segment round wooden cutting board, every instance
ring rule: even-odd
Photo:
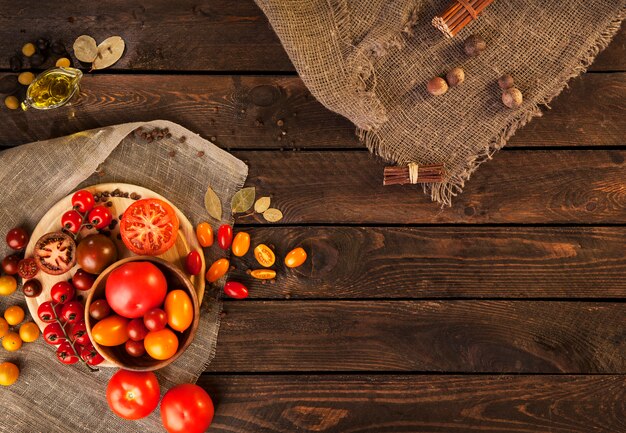
[[[183,270],[185,259],[189,252],[195,250],[199,252],[202,259],[202,267],[199,275],[189,277],[197,292],[199,303],[202,302],[205,286],[204,274],[206,270],[206,266],[202,249],[197,240],[193,226],[184,214],[174,205],[165,198],[148,189],[134,185],[119,183],[106,183],[83,188],[93,194],[107,192],[111,193],[116,190],[129,195],[135,193],[141,198],[157,198],[165,201],[173,207],[179,219],[180,224],[179,233],[175,245],[159,257],[178,266]],[[72,209],[71,199],[72,193],[55,204],[43,217],[34,230],[25,252],[26,257],[32,256],[36,242],[44,234],[61,230],[61,217],[67,211]],[[69,280],[79,267],[77,263],[68,273],[55,276],[40,271],[36,277],[42,284],[42,293],[36,298],[26,298],[27,305],[34,320],[42,331],[47,324],[37,318],[37,310],[40,304],[50,300],[50,289],[56,282]],[[136,200],[129,198],[117,196],[111,196],[106,199],[112,203],[110,210],[116,220]],[[118,252],[118,260],[136,255],[128,250],[118,237],[119,231],[119,223],[111,232],[111,239],[115,242]],[[83,238],[98,231],[84,229],[79,237]],[[105,361],[98,367],[113,367],[113,365]],[[90,291],[78,292],[85,300]]]

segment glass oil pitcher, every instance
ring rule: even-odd
[[[76,93],[79,88],[79,83],[83,75],[81,71],[77,69],[66,67],[48,69],[40,74],[29,86],[26,93],[26,98],[21,104],[22,109],[26,110],[31,107],[36,109],[45,110],[60,107],[66,104]]]

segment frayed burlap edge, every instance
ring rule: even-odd
[[[605,49],[620,29],[622,22],[626,16],[626,7],[623,7],[615,18],[611,20],[607,28],[602,31],[597,38],[584,48],[576,63],[570,70],[564,71],[562,82],[553,90],[540,95],[535,102],[523,109],[497,134],[487,143],[483,150],[467,160],[465,170],[451,176],[441,183],[431,183],[423,185],[424,192],[430,194],[431,200],[440,203],[442,207],[451,206],[453,198],[462,192],[465,183],[482,163],[491,159],[497,151],[501,149],[520,127],[524,126],[535,117],[542,116],[541,106],[550,108],[548,104],[566,88],[569,80],[578,76],[586,71],[600,51]],[[365,128],[357,127],[356,134],[371,152],[387,160],[396,162],[392,154],[384,148],[384,138],[375,130],[378,128]],[[395,43],[402,41],[402,35],[393,35],[389,40]]]

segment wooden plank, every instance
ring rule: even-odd
[[[392,227],[270,227],[246,229],[251,235],[253,246],[260,243],[273,245],[278,258],[274,267],[278,273],[276,284],[264,283],[247,275],[246,270],[260,268],[251,251],[243,258],[232,257],[231,261],[236,267],[229,277],[247,284],[251,298],[448,298],[477,297],[500,298],[626,298],[626,227],[601,228],[441,227],[418,228]],[[308,251],[308,260],[300,267],[292,270],[283,266],[282,259],[294,246],[302,246]]]
[[[86,0],[56,4],[53,8],[41,6],[35,3],[29,7],[22,5],[18,7],[4,0],[0,4],[0,9],[8,12],[0,17],[0,53],[10,53],[19,48],[27,41],[36,39],[44,35],[50,38],[63,40],[69,47],[77,36],[86,33],[100,41],[109,36],[119,33],[128,43],[127,53],[113,69],[203,71],[293,71],[293,67],[278,39],[265,17],[252,0],[212,0],[199,3],[192,0],[181,0],[174,3],[165,0],[139,1],[130,2],[115,0],[95,4]],[[623,30],[616,39],[592,66],[593,70],[626,70],[625,41]],[[8,56],[4,55],[0,60],[0,68],[8,68]]]
[[[364,148],[355,135],[355,128],[348,120],[327,110],[311,96],[299,78],[270,76],[128,75],[109,75],[89,74],[83,79],[82,98],[71,107],[45,112],[11,112],[2,105],[0,109],[4,120],[0,129],[0,146],[8,146],[70,134],[84,130],[113,124],[162,118],[174,121],[208,138],[225,148],[261,149],[266,148]],[[571,87],[552,103],[553,108],[521,130],[510,140],[509,147],[530,146],[619,146],[625,144],[626,110],[622,102],[626,97],[626,73],[613,74],[587,74],[573,81]]]
[[[626,373],[625,303],[505,301],[246,301],[225,302],[216,356],[207,371],[216,372],[406,371],[510,373]]]
[[[495,159],[483,165],[466,184],[464,192],[455,198],[452,207],[442,209],[415,186],[382,186],[384,162],[364,152],[232,152],[238,157],[249,163],[250,170],[247,184],[256,187],[261,195],[273,194],[275,206],[283,211],[285,218],[279,223],[351,223],[358,224],[505,223],[523,224],[534,223],[582,223],[591,224],[624,223],[626,215],[626,151],[619,150],[571,151],[503,151]],[[262,217],[238,217],[238,223],[263,223]]]
[[[227,376],[205,376],[197,382],[214,398],[216,413],[210,431],[231,433],[312,432],[336,433],[351,432],[367,433],[434,432],[459,433],[488,431],[518,433],[542,432],[563,433],[613,432],[626,431],[625,415],[626,383],[624,376],[451,376],[395,375],[373,376],[353,375]]]

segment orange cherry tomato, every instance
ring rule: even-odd
[[[127,326],[129,322],[129,319],[116,315],[112,315],[96,323],[92,330],[92,337],[95,342],[103,346],[115,346],[123,344],[128,340]]]
[[[24,310],[19,306],[11,306],[6,310],[4,314],[4,318],[8,324],[12,326],[16,325],[20,323],[24,320],[25,314]]]
[[[18,334],[14,332],[8,332],[2,340],[2,345],[4,349],[10,352],[15,351],[21,348],[23,342]]]
[[[28,322],[21,325],[19,329],[19,335],[22,341],[28,343],[34,342],[39,337],[40,333],[39,327],[33,322]]]
[[[276,271],[275,271],[271,269],[259,269],[251,271],[251,276],[254,278],[262,280],[270,280],[275,278],[276,276]]]
[[[289,252],[286,256],[284,260],[285,265],[290,268],[294,268],[299,266],[303,264],[307,259],[307,255],[306,251],[302,248],[298,247]]]
[[[245,255],[248,251],[250,246],[250,235],[245,232],[238,232],[235,237],[232,244],[232,251],[235,256],[241,257]]]
[[[157,331],[152,331],[147,334],[144,340],[144,346],[148,355],[157,360],[165,360],[170,358],[178,351],[178,339],[172,330],[167,328]]]
[[[9,330],[9,325],[7,321],[3,318],[0,318],[0,338],[4,337],[8,332]]]
[[[202,247],[209,247],[213,245],[214,239],[214,235],[213,230],[210,224],[205,222],[201,222],[196,228],[196,235],[199,242]]]
[[[184,290],[174,290],[169,292],[165,300],[164,309],[167,315],[168,325],[173,329],[180,332],[185,331],[192,323],[194,315],[193,304],[190,298]]]
[[[226,274],[229,268],[230,264],[228,259],[223,258],[214,262],[209,269],[206,274],[206,279],[211,283],[216,281]]]
[[[275,254],[267,245],[263,244],[259,244],[254,250],[254,255],[256,259],[262,266],[267,267],[272,266],[275,262]]]

